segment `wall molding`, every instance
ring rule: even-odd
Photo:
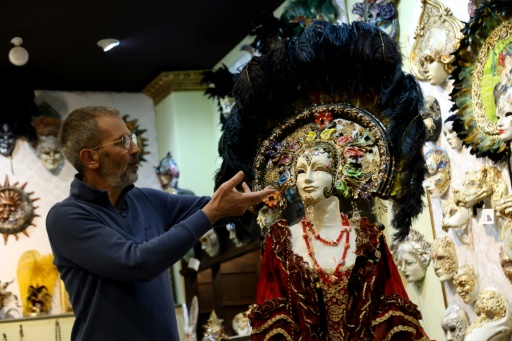
[[[201,84],[202,74],[205,70],[188,70],[186,71],[175,71],[163,72],[158,76],[143,89],[143,93],[152,98],[155,105],[159,103],[174,91],[199,91],[206,90],[207,86],[206,84]]]

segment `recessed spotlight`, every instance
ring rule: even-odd
[[[119,45],[120,44],[119,40],[110,38],[106,39],[103,39],[98,41],[97,44],[99,46],[103,49],[104,52],[106,52]]]

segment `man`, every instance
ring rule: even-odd
[[[63,123],[60,134],[61,149],[65,157],[79,171],[72,183],[69,198],[53,206],[48,214],[46,223],[55,263],[65,284],[76,318],[72,332],[72,340],[179,340],[168,268],[184,256],[211,227],[219,219],[243,214],[248,207],[259,202],[274,190],[268,189],[252,193],[244,182],[242,194],[234,188],[244,179],[241,171],[223,185],[210,197],[182,196],[171,195],[160,190],[134,187],[139,165],[137,155],[140,150],[117,110],[105,107],[86,107],[72,111]]]

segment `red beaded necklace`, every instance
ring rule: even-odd
[[[302,223],[303,227],[305,224],[311,233],[315,238],[315,239],[319,241],[323,244],[329,246],[338,246],[345,233],[349,228],[349,222],[347,216],[343,214],[341,214],[342,220],[342,227],[339,235],[337,239],[333,241],[329,241],[320,236],[320,234],[314,229],[313,224],[309,221],[305,220],[305,218],[303,218]]]
[[[326,283],[331,285],[338,281],[341,277],[340,269],[345,263],[347,253],[350,247],[350,231],[349,222],[346,216],[342,214],[342,227],[339,237],[334,241],[328,241],[321,237],[318,232],[314,229],[312,224],[304,218],[302,220],[303,236],[307,248],[308,254],[313,261],[316,269],[321,279]],[[329,246],[337,246],[345,234],[345,242],[342,256],[336,267],[332,276],[331,276],[322,269],[315,257],[310,242],[310,238],[308,233],[308,229],[313,236],[323,244]]]

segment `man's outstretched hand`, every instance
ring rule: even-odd
[[[275,190],[271,188],[266,188],[256,192],[251,192],[249,187],[244,181],[242,184],[243,192],[239,192],[236,187],[244,179],[244,173],[240,171],[230,179],[221,185],[215,192],[212,197],[210,202],[204,207],[202,209],[209,219],[212,224],[223,218],[243,215],[247,208],[260,202],[267,196],[275,192]]]

